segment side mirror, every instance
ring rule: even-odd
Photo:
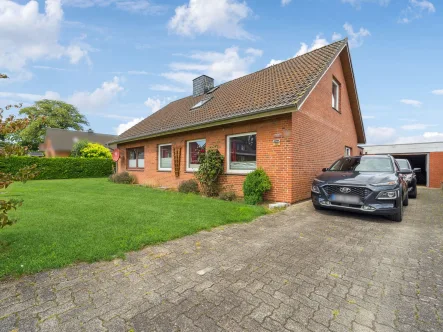
[[[400,174],[411,174],[412,172],[412,170],[406,169],[400,169]]]
[[[412,170],[416,173],[420,173],[421,172],[421,168],[415,168]]]
[[[324,168],[323,167],[322,172],[325,172],[329,170],[329,168]]]

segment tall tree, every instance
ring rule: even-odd
[[[37,119],[31,122],[26,128],[19,132],[19,136],[21,141],[21,145],[25,146],[29,146],[31,150],[38,150],[39,144],[43,142],[45,133],[47,128],[71,129],[78,130],[83,130],[83,125],[89,125],[87,119],[78,111],[76,107],[70,104],[60,101],[44,99],[45,100],[38,101],[32,106],[21,109],[19,113],[20,115],[24,115]]]

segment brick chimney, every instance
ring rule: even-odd
[[[214,87],[214,79],[208,76],[204,75],[202,75],[193,80],[193,95],[194,97],[202,95]]]

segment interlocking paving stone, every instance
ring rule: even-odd
[[[309,202],[294,205],[282,212],[265,216],[251,223],[225,226],[127,254],[127,259],[89,264],[82,263],[57,270],[46,271],[14,280],[8,279],[0,281],[0,331],[115,331],[265,331],[353,331],[399,332],[406,331],[443,331],[443,191],[420,188],[418,199],[409,201],[403,222],[399,223],[380,217],[330,211],[315,211]]]

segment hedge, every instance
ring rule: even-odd
[[[19,169],[24,167],[36,164],[38,173],[36,180],[60,179],[81,178],[89,178],[106,177],[112,174],[112,170],[114,162],[110,159],[92,158],[50,158],[28,157],[11,157],[7,158],[0,158],[0,172],[16,174]]]

